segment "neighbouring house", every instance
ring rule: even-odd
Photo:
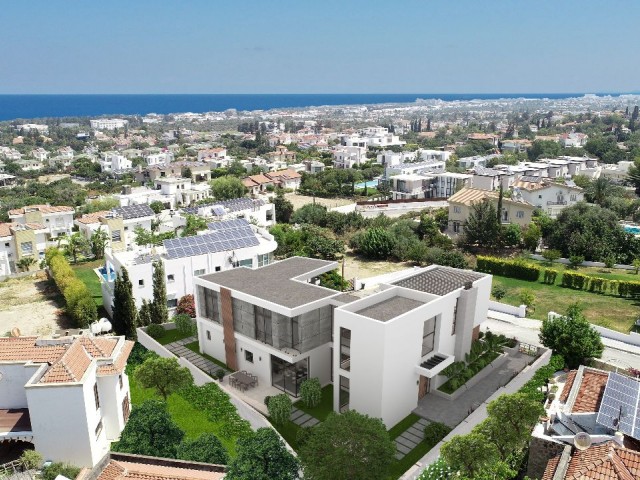
[[[18,159],[14,162],[24,171],[37,171],[43,169],[44,165],[41,161],[33,159]]]
[[[210,196],[210,186],[206,183],[193,185],[191,178],[175,177],[169,177],[165,178],[156,178],[154,181],[154,186],[156,190],[160,190],[161,195],[166,199],[162,202],[169,208],[174,208],[181,205],[187,206],[205,199]]]
[[[44,253],[47,246],[47,238],[48,232],[44,225],[37,223],[0,223],[0,278],[5,277],[18,272],[18,264],[24,258],[30,258],[34,260],[28,270],[34,270],[40,268],[39,263],[44,257]]]
[[[621,184],[627,180],[630,168],[635,163],[632,161],[620,161],[614,165],[603,165],[600,174],[602,176],[609,179],[615,183]]]
[[[458,164],[461,168],[470,169],[477,167],[486,167],[488,162],[493,159],[497,159],[503,156],[499,154],[492,154],[490,155],[480,155],[460,158],[458,161]]]
[[[84,335],[59,338],[13,337],[0,338],[0,427],[0,441],[23,441],[32,443],[45,459],[85,467],[93,467],[109,452],[110,442],[118,439],[128,419],[130,411],[129,383],[125,369],[134,342],[126,341],[124,337],[95,337]]]
[[[141,205],[131,205],[116,208],[110,211],[102,211],[83,215],[75,220],[74,223],[82,234],[88,239],[99,229],[107,233],[108,239],[107,246],[114,251],[121,251],[132,247],[135,243],[135,237],[134,233],[135,229],[139,227],[147,231],[151,231],[155,213],[147,204]]]
[[[43,162],[47,160],[49,156],[49,152],[41,147],[38,148],[31,151],[31,156],[36,160],[40,162]]]
[[[473,177],[471,181],[471,184],[474,188],[491,191],[499,189],[501,184],[504,190],[509,188],[515,179],[515,174],[507,168],[501,169],[477,166],[473,168],[472,173]]]
[[[182,178],[182,166],[173,163],[168,165],[161,165],[142,167],[140,164],[134,174],[135,180],[143,184],[152,184],[155,179],[162,178],[167,178],[169,177]]]
[[[449,214],[448,233],[455,235],[461,234],[472,210],[474,203],[487,201],[492,203],[497,210],[499,195],[498,192],[465,187],[460,190],[448,199],[449,205]],[[519,198],[503,198],[502,205],[501,219],[503,224],[514,223],[523,227],[527,225],[531,222],[535,206]]]
[[[388,150],[383,150],[377,154],[377,163],[378,163],[384,166],[396,166],[400,164],[411,162],[416,160],[416,152],[411,151],[395,152]]]
[[[564,147],[583,147],[587,143],[588,139],[588,135],[581,133],[574,132],[570,133],[566,133],[560,136],[560,144]]]
[[[61,147],[57,150],[58,156],[59,157],[63,159],[70,160],[72,161],[74,159],[75,153],[73,149],[69,146],[64,146],[66,147]]]
[[[368,161],[366,154],[368,150],[364,147],[353,145],[348,146],[336,147],[333,151],[333,159],[334,168],[339,169],[347,169],[352,168]]]
[[[144,159],[148,166],[169,165],[174,159],[174,154],[168,151],[146,155]]]
[[[225,466],[180,460],[168,458],[162,458],[113,452],[109,452],[93,469],[83,469],[75,480],[174,480],[222,480],[225,475]]]
[[[49,133],[49,129],[48,125],[44,124],[22,124],[16,126],[16,131],[21,132],[28,133],[32,131],[36,131],[42,135],[46,135]]]
[[[275,152],[269,152],[265,155],[270,162],[278,161],[279,162],[285,162],[286,164],[295,163],[297,156],[296,152],[289,151],[286,146],[282,145],[277,145]]]
[[[275,204],[266,202],[261,199],[255,199],[244,197],[222,201],[214,201],[181,210],[185,214],[197,215],[205,218],[219,220],[228,220],[238,218],[243,218],[252,223],[256,223],[260,226],[271,226],[276,223],[275,212]]]
[[[394,425],[414,410],[419,400],[446,380],[439,373],[456,360],[463,360],[486,317],[492,276],[474,272],[433,265],[429,267],[398,272],[377,288],[346,294],[319,286],[319,276],[338,267],[336,262],[298,257],[293,257],[258,269],[241,268],[200,276],[195,279],[195,293],[200,351],[219,359],[235,370],[244,370],[256,376],[260,382],[297,397],[302,382],[308,378],[317,377],[323,385],[334,384],[333,410],[338,412],[350,409],[382,419],[386,426]]]
[[[301,174],[292,169],[286,169],[269,172],[265,172],[264,174],[252,175],[244,178],[243,181],[244,186],[248,189],[250,194],[255,195],[277,187],[295,190],[299,188],[301,180]]]
[[[111,119],[104,118],[98,119],[90,120],[90,124],[92,129],[97,130],[109,130],[124,129],[128,124],[128,120],[115,118]]]
[[[264,229],[253,226],[244,219],[235,219],[208,223],[208,229],[194,236],[177,238],[163,241],[163,245],[158,247],[138,246],[126,251],[106,250],[104,272],[102,278],[102,289],[104,306],[108,313],[112,311],[114,280],[123,267],[127,269],[133,288],[133,295],[139,309],[143,299],[151,300],[153,296],[152,275],[152,262],[157,259],[164,263],[166,280],[167,302],[169,308],[175,308],[179,299],[186,294],[193,294],[195,278],[201,275],[246,266],[251,268],[270,264],[277,244],[273,236]]]
[[[618,373],[605,371],[581,365],[578,369],[555,376],[555,384],[560,387],[559,393],[546,404],[547,415],[534,427],[530,445],[527,475],[532,478],[555,479],[636,479],[640,473],[640,379]]]
[[[118,172],[130,169],[132,168],[132,161],[123,155],[116,152],[105,152],[99,162],[102,172]]]
[[[29,205],[18,209],[10,210],[8,214],[11,221],[19,224],[36,223],[44,226],[47,231],[47,240],[54,239],[62,235],[71,236],[74,227],[73,216],[75,211],[73,207],[67,206],[33,205]]]
[[[557,183],[549,179],[541,177],[531,177],[523,176],[511,185],[512,198],[518,197],[531,204],[548,214],[551,218],[556,218],[562,210],[584,200],[584,193],[582,188],[578,187],[571,181],[566,181],[562,183]]]
[[[325,164],[319,161],[309,160],[305,160],[303,163],[304,169],[300,171],[304,171],[310,174],[315,174],[324,171],[326,168]]]
[[[222,162],[226,163],[229,159],[227,156],[227,148],[213,148],[211,149],[205,149],[197,151],[197,160],[200,162],[208,162],[216,164]]]
[[[340,141],[342,146],[353,146],[364,147],[365,149],[370,146],[384,148],[392,146],[401,146],[406,144],[406,142],[401,140],[399,136],[389,132],[387,127],[369,127],[361,130],[356,134],[346,134],[341,136]]]
[[[479,133],[471,133],[467,135],[467,139],[471,141],[476,141],[487,142],[497,146],[499,141],[500,137],[499,135]]]
[[[504,140],[500,145],[501,151],[504,153],[525,153],[530,146],[531,148],[532,142],[527,139],[510,139],[508,140]]]
[[[0,173],[0,188],[10,188],[14,187],[17,183],[16,176],[8,174],[2,173]]]

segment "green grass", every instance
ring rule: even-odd
[[[616,269],[612,268],[610,269],[602,267],[579,267],[576,269],[572,269],[567,265],[555,262],[551,266],[545,262],[531,259],[530,262],[543,269],[549,268],[558,271],[558,276],[557,281],[561,281],[561,275],[564,271],[568,271],[572,273],[580,273],[586,275],[609,279],[612,280],[635,281],[640,281],[640,275],[636,275],[634,270],[630,270]]]
[[[229,440],[222,437],[219,433],[222,423],[217,423],[210,421],[206,413],[193,407],[190,403],[179,395],[175,393],[167,397],[167,408],[174,422],[185,432],[186,438],[195,439],[203,433],[213,433],[219,438],[231,457],[235,457],[235,444],[234,440]],[[130,375],[129,380],[131,395],[131,401],[133,405],[137,405],[146,400],[162,398],[152,389],[146,389],[138,385],[133,375]]]
[[[75,272],[77,276],[87,287],[91,293],[97,307],[103,307],[103,302],[102,293],[100,280],[98,276],[93,270],[103,265],[103,260],[97,260],[95,261],[73,265],[72,268]]]
[[[164,335],[157,340],[160,344],[165,345],[180,340],[194,336],[195,335],[191,333],[187,334],[182,333],[176,329],[166,330]],[[197,346],[197,342],[196,343]]]
[[[421,418],[417,415],[412,413],[406,417],[398,423],[388,430],[389,435],[392,440],[396,438]]]
[[[298,409],[307,413],[321,421],[325,421],[327,417],[333,410],[333,385],[330,384],[322,388],[322,396],[320,404],[312,408],[307,407],[302,400],[298,400],[294,405]]]
[[[225,363],[215,358],[210,356],[205,353],[200,353],[198,340],[197,341],[184,345],[188,349],[200,355],[224,369],[228,371],[234,371],[228,367]]]
[[[452,379],[450,379],[438,388],[438,390],[448,394],[452,394],[460,388],[481,371],[493,361],[501,354],[498,353],[493,353],[487,357],[485,367],[482,368],[474,372],[472,376],[467,380],[463,383],[454,388],[451,382]],[[467,368],[471,368],[468,365]]]
[[[536,298],[534,305],[535,309],[526,316],[542,320],[547,318],[548,311],[564,313],[571,304],[577,302],[584,307],[584,315],[591,323],[626,333],[630,331],[640,312],[638,300],[565,288],[558,285],[548,285],[541,282],[532,282],[493,275],[493,286],[500,285],[506,289],[507,295],[499,301],[504,303],[517,306],[521,304],[520,293],[524,290],[531,290]],[[615,274],[627,276],[624,278],[636,277],[628,274]],[[556,280],[557,284],[561,283],[561,274]],[[577,272],[586,273],[584,269],[580,268]]]

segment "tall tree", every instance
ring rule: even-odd
[[[450,440],[444,443],[441,448],[441,455],[450,467],[464,476],[476,479],[479,473],[499,462],[500,455],[496,446],[485,436],[475,431],[465,435],[456,435]]]
[[[193,376],[187,367],[181,367],[176,358],[166,358],[155,356],[147,359],[135,370],[134,375],[139,384],[145,388],[153,388],[162,396],[165,401],[170,394],[193,383]]]
[[[395,448],[381,420],[352,411],[340,415],[331,413],[324,422],[314,427],[299,452],[303,466],[305,477],[315,480],[368,480],[387,479],[388,469],[394,458]]]
[[[179,446],[177,452],[177,458],[183,460],[224,465],[228,463],[229,459],[228,455],[224,447],[218,438],[213,433],[204,433],[194,440],[184,440]]]
[[[138,313],[138,319],[137,321],[138,325],[143,327],[152,324],[151,304],[146,299],[142,299],[142,304]]]
[[[73,258],[73,262],[77,264],[78,256],[81,255],[86,255],[90,249],[89,242],[83,234],[79,232],[75,232],[68,238],[66,247],[65,248],[67,254]]]
[[[157,457],[176,458],[177,449],[184,436],[184,432],[175,424],[167,410],[166,403],[159,400],[147,400],[134,408],[118,442],[112,444],[112,451]]]
[[[502,182],[500,184],[498,202],[496,211],[497,217],[497,221],[498,225],[501,225],[502,221],[503,201],[504,194]]]
[[[168,322],[168,314],[166,288],[164,263],[160,260],[157,260],[152,263],[153,269],[153,298],[150,310],[152,323],[161,324]]]
[[[564,316],[543,320],[539,335],[541,343],[548,348],[551,348],[554,354],[562,355],[570,368],[576,368],[588,359],[601,357],[604,349],[601,336],[585,318],[579,305],[577,303],[570,306]]]
[[[124,335],[128,338],[133,340],[137,339],[137,334],[136,330],[137,322],[137,310],[132,291],[132,285],[129,278],[127,270],[123,267],[118,274],[114,283],[114,292],[112,314],[112,322],[114,331],[120,335]]]
[[[288,200],[284,197],[284,193],[282,189],[277,189],[275,198],[271,201],[274,203],[275,213],[275,218],[277,222],[284,223],[289,223],[290,218],[294,210],[293,204]]]
[[[470,247],[478,245],[494,248],[498,247],[500,244],[501,224],[497,222],[497,210],[489,200],[485,200],[473,204],[466,223],[464,226],[464,234],[463,238],[464,244]]]
[[[295,456],[290,453],[277,433],[272,428],[259,428],[254,434],[238,439],[236,446],[237,455],[228,466],[225,478],[229,480],[294,480],[298,478],[299,463]]]
[[[246,191],[246,189],[241,179],[229,175],[214,179],[210,182],[212,195],[218,200],[228,200],[243,197]]]

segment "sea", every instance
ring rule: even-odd
[[[487,100],[506,98],[559,99],[584,96],[584,93],[471,94],[421,94],[416,94],[96,94],[0,95],[0,120],[29,119],[53,117],[77,117],[111,115],[143,115],[151,113],[164,114],[190,112],[196,113],[211,112],[219,112],[231,109],[246,111],[338,105],[358,105],[396,103],[412,103],[419,99],[428,100],[438,99],[446,101],[482,99]]]

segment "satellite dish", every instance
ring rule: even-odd
[[[18,327],[14,327],[11,331],[11,336],[14,337],[20,337],[21,335],[21,333]]]
[[[591,446],[592,442],[591,436],[585,432],[578,432],[574,437],[574,444],[577,449],[582,451],[587,449]]]

